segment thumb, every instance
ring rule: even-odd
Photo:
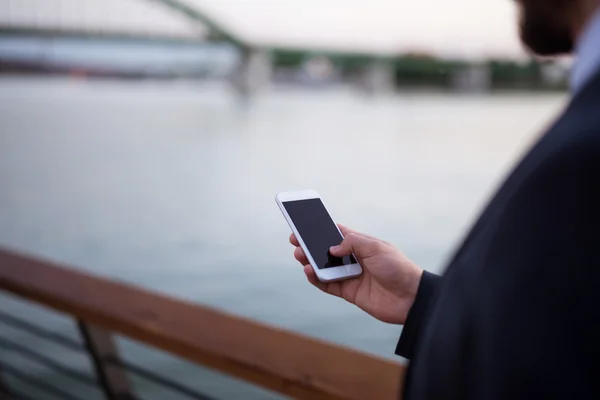
[[[349,256],[347,255],[355,254],[356,256],[361,258],[365,256],[372,248],[374,241],[367,237],[353,233],[349,233],[344,239],[340,245],[330,247],[330,252],[333,256],[340,257]]]

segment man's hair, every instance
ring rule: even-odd
[[[544,56],[550,56],[571,53],[575,45],[575,39],[573,29],[571,24],[572,20],[573,11],[577,4],[577,0],[518,0],[521,6],[520,35],[522,41],[533,53]]]

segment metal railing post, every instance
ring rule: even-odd
[[[108,362],[111,360],[119,360],[118,350],[111,334],[99,328],[87,324],[82,321],[78,321],[78,324],[80,332],[89,354],[95,370],[99,384],[105,395],[108,400],[124,400],[135,399],[125,370],[119,364]]]

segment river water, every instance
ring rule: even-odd
[[[0,244],[75,266],[89,271],[389,358],[402,328],[377,322],[341,300],[325,296],[305,282],[301,267],[294,262],[288,241],[289,230],[273,200],[278,191],[311,188],[320,191],[335,220],[393,242],[422,267],[435,272],[443,271],[444,263],[508,169],[564,105],[566,95],[532,94],[456,95],[432,93],[405,93],[365,98],[349,88],[267,90],[245,104],[220,85],[185,83],[87,81],[3,78],[0,82]],[[119,342],[127,358],[221,398],[277,398],[271,394],[239,384],[123,339]],[[3,310],[32,318],[46,327],[76,337],[74,324],[66,318],[6,296],[0,298]],[[0,324],[0,333],[81,369],[89,369],[85,359]],[[54,374],[0,347],[0,358],[49,380],[59,380]],[[137,379],[135,384],[147,398],[179,398]],[[86,399],[98,396],[61,377],[62,386]]]

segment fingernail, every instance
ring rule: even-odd
[[[337,252],[340,248],[340,246],[338,245],[334,246],[331,246],[330,248],[330,252]]]

